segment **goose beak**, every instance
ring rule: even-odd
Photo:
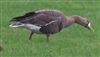
[[[94,30],[91,26],[91,28],[89,28],[90,32],[94,32]]]

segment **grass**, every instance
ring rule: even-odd
[[[57,0],[59,1],[53,0],[8,0],[0,0],[0,19],[0,46],[3,48],[0,52],[0,56],[3,57],[100,57],[100,23],[100,1],[98,0],[83,0],[85,1],[79,0]],[[29,42],[28,37],[29,31],[24,29],[15,29],[9,28],[9,20],[10,20],[14,17],[25,14],[27,12],[33,11],[39,9],[44,9],[46,8],[52,8],[57,9],[63,12],[64,12],[64,14],[68,16],[73,15],[78,15],[86,17],[92,22],[92,25],[95,31],[96,32],[90,32],[86,29],[79,25],[75,24],[67,28],[63,29],[63,31],[54,35],[53,34],[50,38],[50,42],[48,43],[45,42],[45,35],[42,35],[34,34],[32,40],[30,41]]]

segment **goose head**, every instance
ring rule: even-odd
[[[83,26],[89,30],[93,32],[94,32],[93,28],[92,27],[91,22],[86,18],[79,16],[75,16],[74,19],[75,17],[75,22]]]
[[[82,21],[81,25],[83,26],[92,32],[94,32],[93,28],[92,27],[91,22],[88,20],[84,21],[86,22]]]

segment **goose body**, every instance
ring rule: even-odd
[[[46,10],[42,11],[44,10],[39,10],[39,11],[27,13],[23,16],[16,17],[10,21],[12,22],[16,22],[24,24],[23,26],[20,26],[16,25],[18,26],[15,25],[11,27],[24,27],[29,29],[36,33],[50,34],[52,34],[60,31],[63,27],[62,22],[63,24],[62,20],[63,22],[63,19],[65,19],[65,17],[63,13],[58,11],[52,10]]]
[[[35,33],[42,34],[46,34],[47,36],[47,42],[49,37],[51,34],[54,34],[61,31],[64,27],[68,27],[70,25],[74,23],[77,23],[82,25],[85,26],[89,24],[89,26],[91,26],[89,21],[88,23],[87,20],[88,19],[78,16],[66,16],[61,12],[57,10],[50,9],[46,10],[40,10],[32,12],[26,13],[26,14],[22,16],[16,17],[9,21],[11,22],[10,27],[17,27],[26,28],[32,31],[31,32],[29,39],[31,39],[32,34]]]

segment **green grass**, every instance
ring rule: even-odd
[[[100,23],[100,1],[98,0],[64,0],[57,0],[59,1],[53,0],[8,0],[0,0],[0,19],[0,45],[3,49],[0,52],[0,56],[3,57],[100,57]],[[92,25],[95,31],[96,32],[90,32],[86,29],[83,27],[79,25],[75,24],[67,28],[63,29],[63,31],[54,35],[53,34],[50,38],[50,42],[48,43],[45,42],[45,35],[42,35],[34,34],[31,41],[28,40],[29,31],[24,29],[17,29],[9,28],[9,20],[10,20],[14,17],[25,14],[25,13],[39,9],[44,9],[46,8],[52,8],[57,9],[63,12],[64,12],[64,14],[68,16],[73,15],[78,15],[86,17],[92,22]]]

